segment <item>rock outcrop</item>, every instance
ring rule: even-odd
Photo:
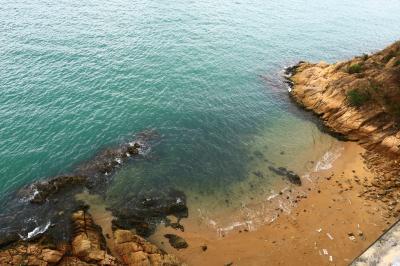
[[[321,117],[325,125],[335,132],[345,135],[349,140],[357,140],[369,150],[377,150],[396,156],[400,155],[400,42],[397,42],[382,51],[372,55],[364,55],[345,62],[341,62],[333,64],[321,63],[316,64],[301,62],[289,70],[293,74],[290,78],[292,87],[291,94],[296,101],[307,109],[312,111]]]
[[[143,147],[138,142],[127,142],[115,148],[110,148],[103,151],[97,155],[90,161],[82,165],[76,170],[76,174],[70,175],[57,176],[50,179],[37,182],[34,183],[21,189],[18,193],[19,197],[27,198],[31,203],[42,204],[51,198],[51,196],[69,188],[78,187],[84,187],[93,188],[95,183],[101,183],[105,177],[107,177],[123,164],[127,162],[129,159],[133,158],[139,154],[141,149],[146,147],[142,143]]]
[[[358,141],[367,151],[363,156],[368,167],[374,172],[375,176],[372,182],[364,181],[364,191],[359,195],[369,199],[377,199],[386,203],[387,215],[396,217],[400,215],[400,208],[397,203],[400,196],[400,40],[381,51],[371,55],[364,55],[345,62],[329,64],[323,62],[315,64],[303,62],[287,69],[288,83],[291,88],[290,93],[294,100],[308,110],[310,110],[319,116],[325,125],[332,131],[340,134],[349,140]]]
[[[50,265],[71,266],[103,265],[114,266],[121,265],[132,266],[147,266],[158,265],[173,266],[184,265],[173,255],[167,254],[156,246],[139,236],[128,230],[116,230],[111,241],[113,245],[113,254],[107,247],[105,239],[99,226],[94,223],[90,214],[84,210],[80,210],[72,214],[73,232],[73,240],[69,243],[53,243],[46,241],[45,237],[33,242],[25,242],[21,241],[10,245],[0,250],[0,265],[52,266]]]

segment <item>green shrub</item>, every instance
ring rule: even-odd
[[[396,62],[394,64],[394,66],[399,66],[400,64],[400,59],[396,60]]]
[[[369,93],[365,91],[362,91],[358,89],[354,89],[347,92],[347,98],[350,105],[353,106],[359,107],[363,105],[365,102],[369,101],[371,97]]]
[[[364,53],[362,56],[363,61],[366,61],[369,57],[369,55]]]
[[[383,57],[383,62],[386,63],[390,61],[390,59],[396,56],[396,52],[394,51],[390,51],[387,55]]]
[[[349,66],[347,72],[350,74],[360,73],[362,70],[362,66],[359,64],[353,64]]]

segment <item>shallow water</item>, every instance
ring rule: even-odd
[[[382,48],[397,39],[400,22],[400,1],[388,0],[383,4],[377,0],[354,1],[224,1],[127,1],[123,0],[82,2],[74,0],[60,1],[5,1],[0,6],[0,154],[0,193],[1,197],[23,185],[39,179],[71,171],[77,165],[105,147],[115,144],[126,139],[134,133],[150,128],[162,134],[160,139],[150,152],[150,159],[136,162],[118,173],[106,196],[109,202],[121,200],[128,194],[152,188],[175,187],[184,190],[189,196],[189,201],[194,201],[206,208],[211,202],[210,211],[225,207],[226,199],[235,207],[254,192],[254,187],[266,189],[282,180],[266,170],[268,165],[284,166],[301,173],[310,169],[310,161],[317,161],[335,142],[331,137],[321,133],[308,115],[292,105],[280,77],[283,68],[300,60],[325,60],[331,62]],[[253,171],[263,171],[264,181],[255,181]]]

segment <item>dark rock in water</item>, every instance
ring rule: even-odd
[[[91,160],[78,167],[75,174],[55,177],[49,180],[34,183],[28,187],[23,188],[20,192],[20,195],[29,194],[25,198],[29,197],[31,203],[43,204],[51,195],[56,193],[65,188],[79,185],[89,187],[87,188],[92,188],[105,180],[99,178],[99,175],[107,175],[112,173],[121,165],[129,159],[128,155],[131,156],[137,156],[142,146],[137,142],[127,142],[116,148],[110,148],[103,151]]]
[[[292,171],[288,171],[286,175],[289,181],[292,183],[300,186],[302,184],[300,176]]]
[[[165,218],[165,227],[170,227],[176,230],[182,230],[180,231],[184,232],[184,226],[182,225],[178,222],[171,222],[169,218]]]
[[[160,136],[153,131],[146,132],[142,132],[135,135],[134,141],[124,143],[114,148],[109,148],[98,153],[94,158],[79,166],[78,167],[76,172],[82,175],[88,176],[92,177],[102,175],[111,175],[117,169],[124,164],[133,158],[139,155],[149,149],[149,142],[154,140],[156,137]]]
[[[35,203],[40,204],[44,203],[48,198],[48,197],[62,189],[76,185],[82,185],[86,183],[87,177],[83,176],[59,176],[47,181],[38,182],[33,184],[26,188],[20,191],[21,194],[27,194],[31,203]]]
[[[154,131],[146,131],[135,135],[134,139],[112,148],[103,150],[91,159],[74,167],[75,170],[68,174],[51,178],[31,184],[4,196],[4,200],[0,204],[1,208],[0,217],[0,247],[11,244],[17,240],[32,241],[37,238],[46,239],[55,243],[70,241],[73,230],[70,220],[73,210],[86,208],[80,202],[75,199],[75,195],[88,188],[90,193],[96,193],[104,195],[112,178],[113,173],[123,165],[146,153],[149,149],[160,136]],[[148,195],[139,194],[138,198],[128,200],[124,206],[118,207],[122,214],[122,218],[114,221],[114,227],[129,228],[135,228],[143,235],[147,235],[154,231],[155,225],[169,215],[175,215],[179,217],[187,217],[188,213],[185,196],[178,193],[168,195],[154,191]]]
[[[186,197],[184,193],[170,188],[165,191],[161,190],[152,190],[139,194],[132,198],[124,198],[123,202],[116,204],[110,208],[115,218],[113,221],[113,226],[124,229],[135,229],[138,234],[142,236],[148,236],[153,233],[157,224],[162,220],[166,221],[167,216],[172,215],[178,218],[178,224],[180,219],[188,217],[188,209],[186,205]],[[176,228],[182,228],[178,225],[176,225]]]
[[[268,168],[277,175],[286,177],[289,181],[290,182],[296,185],[300,185],[299,186],[302,184],[300,176],[295,173],[292,171],[285,169],[287,168],[281,167],[276,168],[272,166],[269,166]]]
[[[258,151],[254,151],[253,153],[256,157],[261,159],[262,158],[264,157],[264,154],[261,152],[257,150]]]
[[[139,154],[139,150],[138,147],[135,147],[136,143],[137,144],[136,142],[134,146],[128,146],[127,148],[127,152],[131,155],[135,155]]]
[[[139,149],[141,146],[139,143],[135,142],[133,146],[134,148]]]
[[[10,245],[20,240],[20,238],[17,232],[8,232],[4,235],[1,235],[0,242],[0,249],[1,249]]]
[[[291,81],[291,77],[295,74],[296,74],[297,70],[302,63],[304,63],[304,61],[299,61],[296,65],[290,66],[284,69],[284,75],[285,81],[283,82],[287,83],[290,88],[294,87],[292,86],[294,85],[292,79]]]
[[[292,66],[286,67],[284,71],[285,76],[290,77],[295,74],[300,65],[304,63],[304,61],[299,61],[298,63]]]
[[[258,177],[260,178],[264,178],[264,176],[262,172],[258,170],[259,171],[254,171],[253,174]]]
[[[180,231],[184,232],[184,226],[179,223],[175,222],[177,223],[171,223],[168,225],[172,228],[178,230],[182,230]]]
[[[168,238],[171,245],[173,247],[176,249],[183,249],[188,247],[188,245],[186,241],[181,237],[174,234],[165,234],[164,237]]]
[[[130,230],[133,228],[135,229],[137,234],[141,236],[145,236],[146,237],[151,235],[154,231],[156,227],[156,226],[146,222],[144,220],[142,217],[137,217],[135,218],[131,217],[127,218],[123,217],[118,217],[120,218],[113,219],[112,222],[112,227],[113,231],[117,230],[118,229]]]

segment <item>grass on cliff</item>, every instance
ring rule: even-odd
[[[361,65],[356,63],[357,64],[353,64],[348,67],[347,72],[350,74],[360,73],[362,71],[362,67]]]
[[[371,95],[366,91],[362,91],[358,89],[353,89],[347,92],[347,99],[350,105],[352,106],[359,107],[361,106],[371,99]]]

